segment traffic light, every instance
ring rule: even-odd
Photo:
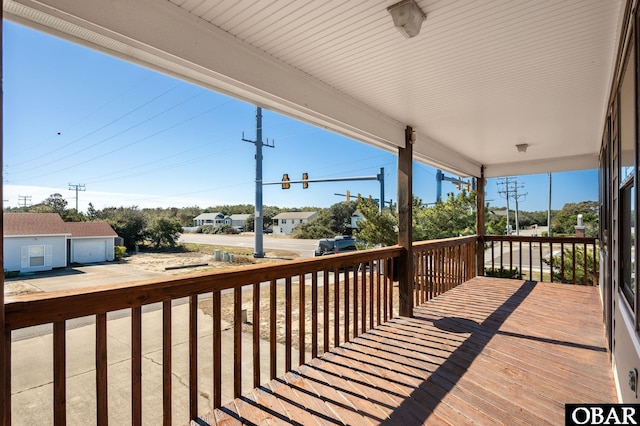
[[[470,185],[468,182],[466,185],[466,191],[469,192],[470,190]]]
[[[303,173],[302,177],[303,183],[303,189],[307,189],[309,185],[308,182],[308,173]]]
[[[346,200],[347,202],[350,201],[351,195],[350,197],[350,192],[348,189],[346,192]]]
[[[461,185],[462,184],[458,183],[457,182],[456,187],[459,191],[461,189]]]
[[[290,182],[289,184],[290,178],[289,180],[288,174],[283,174],[282,183],[282,189],[289,189],[290,187]]]
[[[360,193],[358,193],[357,197],[357,201],[359,204],[362,200],[362,197]]]

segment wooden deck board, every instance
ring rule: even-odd
[[[371,424],[397,425],[432,424],[437,425],[488,424],[563,424],[565,403],[617,402],[605,340],[598,288],[478,277],[416,308],[412,318],[395,318],[292,372],[201,418],[222,424],[232,424],[242,421],[248,424]]]

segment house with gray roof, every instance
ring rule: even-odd
[[[273,217],[273,230],[275,234],[291,235],[296,227],[302,224],[307,223],[318,217],[318,213],[313,211],[308,211],[304,212],[283,212]]]
[[[219,226],[223,224],[225,219],[225,215],[219,212],[212,213],[203,213],[197,216],[193,220],[193,226],[201,226],[206,225]]]

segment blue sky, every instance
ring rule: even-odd
[[[198,206],[203,208],[223,204],[253,204],[255,195],[255,146],[241,139],[255,139],[255,106],[228,97],[21,26],[4,21],[4,71],[4,206],[19,206],[19,196],[30,196],[34,205],[57,191],[75,207],[75,192],[68,189],[70,184],[84,184],[87,191],[79,193],[78,208],[84,212],[89,202],[99,209],[111,206],[170,207]],[[275,142],[275,148],[264,148],[263,178],[265,182],[279,181],[286,172],[292,180],[299,179],[305,171],[313,179],[376,175],[384,166],[386,199],[396,199],[396,155],[263,109],[263,137]],[[374,181],[331,183],[310,183],[308,190],[294,184],[288,191],[277,185],[264,186],[263,204],[283,207],[328,206],[343,200],[336,192],[379,196],[379,183]],[[552,208],[559,209],[564,203],[597,199],[597,170],[553,174]],[[544,174],[517,178],[527,196],[519,202],[522,210],[546,210],[548,201],[548,176]],[[422,164],[414,164],[414,193],[425,202],[434,202],[436,194],[436,169]],[[488,179],[486,197],[495,207],[507,204],[497,192],[499,188],[495,179]],[[454,185],[444,182],[442,192],[457,192]]]

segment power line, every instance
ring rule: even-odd
[[[31,200],[32,196],[24,196],[20,195],[19,194],[18,199],[19,197],[18,206],[22,205],[23,208],[26,208],[28,204],[30,207],[31,203]]]

